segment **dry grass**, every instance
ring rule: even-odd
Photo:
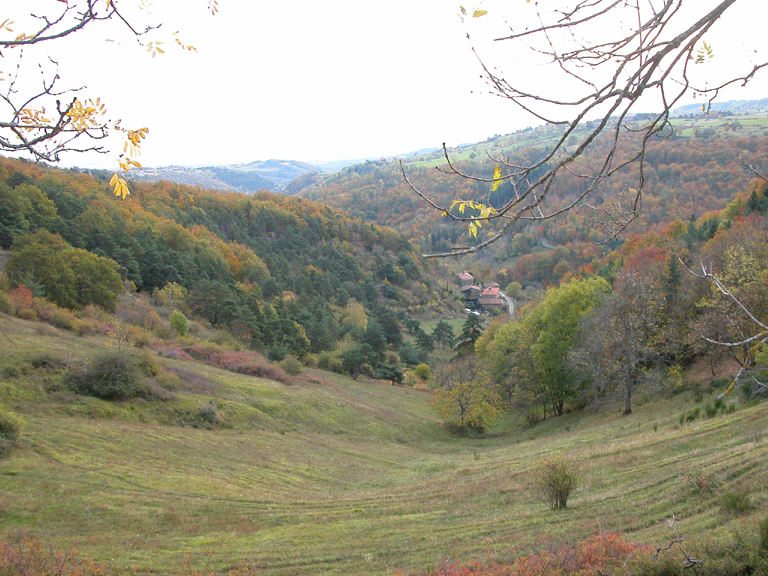
[[[81,555],[134,575],[178,572],[183,563],[220,570],[255,562],[264,574],[386,574],[422,571],[449,558],[463,562],[509,559],[552,544],[582,541],[597,528],[625,532],[630,540],[655,546],[669,536],[666,522],[674,513],[692,548],[728,541],[736,530],[755,524],[768,504],[768,444],[743,431],[767,427],[765,406],[741,407],[735,412],[678,426],[678,414],[694,405],[690,393],[638,407],[633,416],[570,414],[527,429],[516,416],[508,420],[497,435],[480,441],[446,435],[428,406],[429,396],[413,390],[363,382],[313,370],[300,385],[288,386],[195,363],[161,359],[185,381],[173,401],[117,403],[52,395],[55,373],[31,370],[0,383],[0,401],[23,415],[27,424],[20,448],[0,464],[0,529],[4,534],[23,526],[51,545],[64,549],[76,544]],[[79,337],[68,333],[38,334],[33,323],[1,317],[0,326],[15,344],[0,349],[0,362],[43,350],[62,357],[87,355],[102,345],[98,337]],[[531,472],[542,458],[558,453],[572,456],[580,462],[581,482],[564,511],[549,511],[533,491]],[[226,426],[215,430],[191,429],[173,416],[214,401]],[[747,493],[756,510],[734,518],[720,513],[720,491]],[[694,473],[717,479],[717,491],[696,490],[684,477]]]

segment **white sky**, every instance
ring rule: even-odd
[[[394,155],[422,148],[473,142],[541,123],[488,92],[479,76],[481,71],[465,37],[467,31],[457,15],[461,0],[392,0],[385,2],[354,0],[280,0],[219,0],[219,13],[213,17],[206,9],[207,0],[154,0],[152,21],[162,21],[166,53],[153,59],[130,39],[117,46],[104,40],[118,37],[118,28],[108,24],[48,45],[47,51],[58,60],[63,86],[87,85],[86,95],[100,96],[126,127],[150,127],[140,160],[145,166],[234,164],[272,158],[317,161]],[[760,46],[768,3],[739,0],[718,25],[724,32],[710,34],[718,63],[729,68],[734,60],[755,59],[751,51]],[[533,7],[522,0],[488,0],[481,5],[490,14],[471,21],[474,40],[504,32],[504,17],[513,22]],[[0,21],[10,12],[19,19],[35,7],[50,14],[62,5],[52,0],[0,0]],[[750,89],[726,93],[720,100],[768,97],[768,71]],[[112,157],[71,155],[63,164],[115,168]],[[169,43],[170,33],[178,29],[183,42],[196,46],[198,53],[183,52]],[[504,58],[507,66],[526,64],[502,51],[492,58]],[[527,73],[545,78],[544,68],[523,68]],[[141,0],[121,0],[120,5],[135,7]],[[493,49],[480,40],[483,51]],[[701,5],[712,0],[694,0]],[[476,6],[465,2],[468,11]]]

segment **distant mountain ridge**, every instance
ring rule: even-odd
[[[312,172],[320,172],[322,168],[307,163],[290,160],[281,160],[272,159],[264,161],[256,161],[248,163],[225,166],[192,167],[172,166],[156,168],[147,168],[131,172],[130,179],[141,181],[151,181],[166,180],[181,184],[200,186],[205,188],[247,193],[253,193],[263,190],[281,193],[290,182],[303,175]]]
[[[715,102],[711,104],[710,110],[714,112],[730,112],[742,114],[755,114],[763,112],[768,112],[768,98],[764,98],[757,100],[733,100],[722,102]],[[691,114],[702,114],[702,105],[706,106],[706,102],[685,105],[675,108],[672,113],[673,116],[679,116]]]
[[[165,180],[182,184],[212,189],[246,193],[254,193],[264,190],[292,195],[302,188],[288,185],[307,175],[311,183],[321,174],[335,173],[349,166],[361,164],[374,160],[374,158],[351,159],[310,163],[292,160],[269,159],[264,161],[259,160],[243,164],[198,167],[172,166],[149,168],[131,171],[130,179],[137,181],[156,181]],[[425,148],[396,156],[400,157],[413,157],[437,151],[439,148]]]

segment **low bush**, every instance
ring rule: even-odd
[[[220,427],[223,423],[223,418],[215,402],[211,401],[199,408],[198,415],[203,424],[203,427],[210,428]]]
[[[5,540],[0,543],[0,575],[5,576],[101,576],[108,574],[105,569],[89,560],[79,558],[76,552],[63,552],[54,550],[42,545],[38,538],[30,532],[19,530],[6,536]]]
[[[176,333],[180,336],[186,336],[189,331],[189,322],[185,315],[178,310],[174,310],[174,311],[170,316],[170,325]]]
[[[17,444],[21,436],[22,429],[24,425],[24,420],[18,415],[11,411],[0,409],[0,458],[6,456],[11,449]]]
[[[534,477],[536,489],[543,501],[552,509],[565,509],[570,495],[577,485],[579,473],[578,468],[574,462],[558,455],[547,458],[538,464],[534,472]]]
[[[324,370],[340,373],[342,368],[342,363],[341,359],[330,352],[325,351],[318,354],[317,361],[317,367]]]
[[[525,417],[526,421],[530,427],[533,427],[544,419],[542,412],[536,408],[532,408],[526,412]]]
[[[422,381],[426,381],[430,379],[432,375],[432,372],[430,366],[422,363],[416,366],[413,371]]]
[[[64,359],[48,352],[41,352],[33,354],[29,359],[29,362],[32,367],[36,369],[57,370],[63,368],[66,364]]]
[[[11,315],[13,312],[13,306],[11,302],[10,297],[4,292],[0,292],[0,313]]]
[[[649,556],[653,548],[633,542],[624,540],[620,533],[602,532],[574,545],[566,544],[521,556],[508,563],[491,562],[483,564],[478,562],[464,565],[446,562],[428,571],[431,576],[590,576],[596,574],[613,574],[626,567],[627,562],[633,558]],[[627,570],[626,573],[637,573]]]
[[[681,473],[678,479],[682,488],[687,488],[698,494],[710,494],[714,493],[720,488],[721,484],[720,480],[715,473],[710,472],[700,468],[691,468]]]
[[[17,309],[16,314],[17,317],[24,320],[28,320],[33,321],[38,320],[38,316],[37,312],[33,309]]]
[[[51,312],[50,316],[46,318],[41,317],[54,327],[70,331],[75,331],[77,325],[80,321],[71,313],[62,309],[58,309]]]
[[[177,360],[191,361],[195,359],[183,350],[175,346],[160,345],[154,348],[158,354],[164,357]]]
[[[295,356],[289,354],[281,361],[279,365],[284,371],[293,376],[297,376],[301,374],[303,369],[303,366],[300,360]]]
[[[191,370],[185,368],[174,366],[167,366],[166,370],[175,375],[178,379],[178,383],[170,386],[174,390],[178,389],[191,392],[205,394],[210,394],[216,392],[219,386],[216,382]]]
[[[146,396],[148,392],[148,388],[136,357],[132,354],[117,350],[111,350],[100,353],[80,369],[70,369],[64,373],[64,381],[67,387],[78,394],[97,397],[106,400],[125,399]]]

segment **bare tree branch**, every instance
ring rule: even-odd
[[[424,255],[430,257],[469,254],[497,241],[509,228],[509,222],[551,220],[581,205],[597,210],[602,216],[607,239],[614,238],[636,219],[642,206],[642,196],[645,185],[645,154],[650,139],[668,134],[670,111],[687,94],[694,92],[711,102],[724,87],[736,83],[745,84],[768,63],[758,64],[713,88],[696,86],[690,81],[690,64],[696,62],[695,51],[698,44],[715,23],[737,0],[723,0],[711,9],[704,9],[693,22],[682,20],[690,17],[681,10],[683,0],[662,0],[657,9],[652,3],[629,2],[625,0],[574,0],[569,8],[542,13],[547,3],[536,4],[537,25],[517,31],[510,26],[510,33],[495,40],[511,43],[511,50],[523,49],[545,57],[569,81],[577,83],[573,90],[558,86],[554,95],[524,88],[525,75],[506,76],[488,64],[473,44],[473,49],[491,93],[510,101],[543,122],[563,128],[555,144],[532,162],[522,165],[504,158],[494,160],[506,169],[501,178],[470,174],[455,165],[444,146],[446,165],[437,169],[482,184],[510,181],[515,194],[490,214],[468,217],[451,212],[450,206],[439,205],[428,192],[417,190],[406,176],[407,185],[433,208],[460,222],[506,220],[506,224],[488,239],[470,247],[462,247],[449,253]],[[631,166],[636,166],[637,181],[629,201],[602,208],[587,201],[605,179]],[[638,103],[653,94],[661,104],[662,110],[642,119],[635,116]],[[561,182],[565,176],[580,179],[584,186],[575,194],[566,195]],[[582,137],[575,150],[568,152],[565,143],[578,133]],[[568,113],[569,119],[553,118],[552,110]],[[616,27],[617,18],[629,27]],[[578,167],[586,163],[589,155],[589,170]]]

